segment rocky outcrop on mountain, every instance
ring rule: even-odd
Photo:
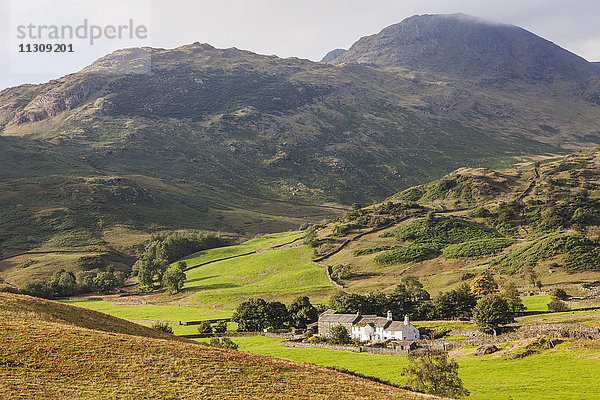
[[[325,63],[329,63],[334,61],[334,60],[342,55],[348,51],[344,49],[334,49],[326,54],[321,60],[320,62]]]
[[[505,79],[517,79],[532,82],[540,81],[551,82],[556,80],[583,81],[598,73],[597,66],[541,37],[516,26],[491,22],[463,14],[451,15],[419,15],[408,18],[397,24],[387,27],[377,34],[361,38],[346,52],[332,60],[334,64],[365,63],[388,66],[401,66],[416,71],[433,72],[461,78],[487,80],[496,83]]]

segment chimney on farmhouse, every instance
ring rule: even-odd
[[[387,319],[388,321],[392,321],[393,317],[392,319],[392,312],[388,310],[387,315]]]
[[[408,325],[409,323],[409,317],[407,313],[404,318],[404,325]]]

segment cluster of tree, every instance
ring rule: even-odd
[[[113,291],[118,287],[123,286],[126,275],[122,272],[110,269],[106,271],[91,271],[79,273],[77,278],[73,272],[62,269],[54,273],[53,277],[49,280],[41,280],[35,281],[25,284],[21,290],[21,293],[29,295],[48,299],[71,296],[83,293],[109,293]]]
[[[261,331],[265,329],[282,329],[290,327],[299,328],[305,328],[309,324],[317,321],[319,314],[317,310],[310,302],[308,297],[304,296],[296,299],[288,306],[276,301],[269,302],[259,298],[249,300],[240,304],[236,309],[232,317],[232,321],[238,323],[238,331]]]
[[[137,275],[140,286],[150,290],[165,289],[172,293],[176,293],[181,290],[186,279],[184,271],[187,267],[186,262],[181,262],[169,268],[169,265],[179,259],[196,252],[225,245],[226,243],[221,237],[212,233],[196,232],[174,233],[154,235],[139,255],[138,260],[133,267],[133,271]]]

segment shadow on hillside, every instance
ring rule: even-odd
[[[194,287],[188,288],[186,288],[186,291],[191,292],[197,292],[207,290],[222,289],[229,288],[233,288],[241,286],[241,285],[229,283],[220,283],[218,284],[213,284]]]
[[[187,284],[191,283],[205,280],[218,277],[218,276],[214,275],[216,276],[197,277],[199,278],[190,279],[186,280],[186,284]]]

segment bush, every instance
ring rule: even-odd
[[[332,267],[331,277],[336,281],[349,278],[353,276],[350,270],[350,266],[348,265],[341,265],[341,264]]]
[[[171,334],[173,334],[173,330],[171,326],[167,323],[156,323],[151,326],[151,327],[157,330],[165,332]]]
[[[570,297],[569,296],[564,289],[560,288],[554,288],[550,291],[550,295],[554,297],[555,298],[562,300],[566,300]]]
[[[105,267],[105,261],[102,256],[96,255],[90,256],[84,256],[80,257],[77,261],[78,265],[84,270],[101,269]]]
[[[229,338],[225,337],[224,337],[220,339],[216,337],[212,337],[214,338],[211,338],[209,343],[211,346],[230,349],[237,350],[239,346]]]
[[[331,329],[329,339],[331,343],[336,344],[346,344],[350,342],[350,338],[348,330],[343,326],[341,325],[336,325]]]
[[[496,232],[486,227],[454,217],[442,217],[436,218],[420,219],[404,225],[393,231],[393,235],[402,240],[411,240],[417,243],[426,243],[449,244],[460,243],[489,238],[494,238],[499,236]]]
[[[437,245],[429,244],[415,244],[403,247],[397,247],[396,249],[380,254],[375,257],[375,262],[382,265],[402,264],[404,263],[424,261],[439,256],[441,253]]]
[[[202,334],[209,335],[213,333],[213,329],[211,325],[208,321],[202,321],[198,326],[197,330],[199,334]]]
[[[563,301],[557,298],[553,298],[548,305],[548,310],[552,312],[564,312],[569,311],[569,308],[567,304]]]
[[[218,321],[214,327],[214,333],[225,333],[227,330],[227,322],[223,320],[219,321]]]

